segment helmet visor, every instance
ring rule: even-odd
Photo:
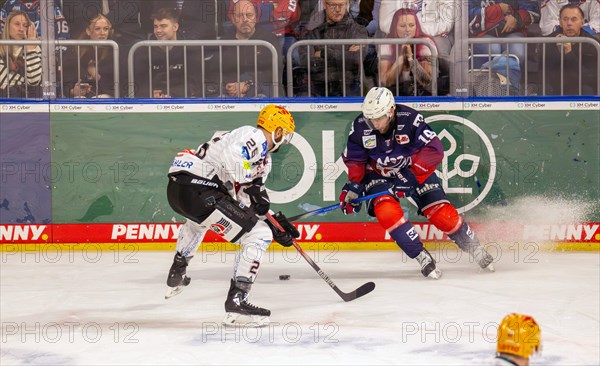
[[[366,118],[365,116],[365,121],[368,127],[373,130],[385,130],[389,124],[390,122],[390,117],[386,114],[383,115],[376,118]]]
[[[294,133],[289,133],[283,130],[283,134],[278,141],[275,137],[275,132],[272,132],[272,138],[274,145],[273,149],[270,151],[277,151],[279,147],[283,144],[287,144],[291,143]]]

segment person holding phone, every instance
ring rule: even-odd
[[[41,49],[39,45],[0,45],[0,97],[22,98],[37,97],[41,95],[40,85],[42,80],[42,68]],[[1,40],[37,40],[37,35],[35,26],[24,11],[16,11],[9,14],[2,32]]]
[[[69,91],[67,96],[78,98],[105,97],[114,97],[114,70],[112,48],[105,46],[94,46],[71,47],[66,56],[66,61],[62,71],[65,75],[65,89]],[[112,24],[106,16],[100,14],[90,20],[88,26],[85,30],[78,38],[83,40],[102,41],[108,40],[112,38],[113,31]]]

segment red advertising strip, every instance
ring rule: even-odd
[[[133,243],[176,242],[181,223],[129,223],[127,224],[50,224],[28,225],[8,224],[0,225],[0,244],[33,243]],[[523,224],[513,223],[491,224],[473,224],[473,229],[483,243],[506,242],[559,242],[600,243],[600,222],[588,222],[575,224]],[[295,224],[301,235],[299,242],[390,242],[389,235],[376,223],[322,223],[315,222]],[[429,223],[414,223],[423,242],[440,242],[450,240],[439,230]],[[213,232],[209,232],[204,242],[223,242],[224,240]]]

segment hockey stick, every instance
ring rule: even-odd
[[[288,218],[290,222],[309,217],[322,214],[339,208],[340,204],[338,203],[333,205],[321,208],[301,214]],[[357,203],[378,197],[387,194],[392,194],[388,191],[384,191],[376,193],[365,196],[359,197],[350,201],[350,203]]]
[[[346,302],[352,301],[369,293],[375,289],[375,283],[371,282],[366,283],[361,286],[355,290],[348,293],[341,291],[335,284],[321,269],[303,250],[294,240],[292,244],[296,249],[311,266],[328,285]],[[277,228],[281,231],[285,231],[276,219],[272,217],[271,213],[267,213],[266,216],[269,221]]]

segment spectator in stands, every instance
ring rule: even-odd
[[[420,44],[381,45],[379,56],[381,65],[381,83],[398,95],[431,95],[431,83],[433,71],[432,66],[432,52],[426,45]],[[435,50],[435,42],[423,33],[415,11],[409,9],[401,8],[394,13],[388,38],[392,39],[401,38],[418,38],[426,40]]]
[[[526,27],[535,22],[539,21],[539,4],[533,0],[511,0],[493,1],[469,0],[469,29],[470,37],[482,38],[506,38],[526,37],[527,32]],[[488,46],[487,44],[479,44],[473,45],[473,54],[481,56],[475,58],[473,67],[478,68],[489,59],[488,54],[500,54],[506,51],[510,54],[514,55],[518,57],[521,70],[524,70],[525,54],[525,45],[521,43],[501,44],[496,44],[492,43]]]
[[[71,26],[72,34],[76,35],[84,33],[89,25],[90,21],[99,15],[103,15],[109,20],[112,25],[112,32],[111,39],[115,41],[119,46],[120,82],[122,88],[121,95],[126,94],[127,85],[126,81],[128,58],[129,51],[135,42],[146,39],[141,27],[140,12],[142,8],[142,4],[146,4],[146,0],[62,0],[64,13]]]
[[[295,38],[296,36],[295,32],[300,18],[300,8],[297,0],[250,0],[257,10],[257,25],[264,26],[273,32],[276,36],[280,37],[289,36]],[[235,7],[239,0],[229,0],[228,17],[231,22],[235,23],[234,15]]]
[[[64,89],[69,91],[69,96],[78,98],[85,97],[89,98],[94,97],[112,97],[115,95],[114,88],[114,72],[113,51],[111,47],[103,46],[82,46],[80,47],[70,47],[66,56],[63,60],[64,65],[62,71],[65,81]],[[109,40],[112,36],[112,25],[109,19],[103,15],[98,15],[91,20],[87,28],[78,38],[81,40],[90,40],[94,41],[103,40]]]
[[[546,87],[546,94],[561,95],[579,95],[580,81],[581,83],[581,95],[598,95],[597,82],[598,71],[597,66],[597,52],[595,47],[589,44],[582,44],[576,42],[560,43],[553,45],[547,45],[546,50]],[[567,4],[560,9],[559,17],[560,31],[553,32],[549,37],[567,38],[574,37],[581,37],[590,38],[600,42],[600,36],[592,35],[582,30],[584,23],[584,15],[582,9],[576,4]],[[581,61],[579,57],[581,47]],[[581,80],[579,74],[581,70]]]
[[[358,24],[364,26],[367,30],[369,38],[374,38],[379,28],[379,9],[381,4],[381,0],[351,0],[350,7],[350,14]],[[368,45],[366,53],[363,62],[365,77],[365,85],[369,88],[379,85],[379,74],[377,48],[375,45]]]
[[[380,8],[382,0],[352,0],[350,8],[350,13],[357,23],[366,27],[369,37],[374,37],[376,33],[379,28],[379,18]]]
[[[41,93],[39,88],[42,78],[42,69],[41,48],[36,45],[29,45],[25,46],[15,45],[0,45],[0,97],[22,98],[25,97],[39,97]],[[20,11],[14,11],[7,16],[5,26],[2,32],[2,40],[38,40],[35,26],[28,16],[26,12]]]
[[[315,96],[357,96],[361,94],[361,64],[366,53],[366,48],[359,45],[322,45],[318,46],[311,46],[308,54],[305,47],[300,48],[301,66],[310,65],[310,76],[311,80],[310,95]],[[314,25],[314,29],[309,22],[306,29],[311,29],[302,37],[307,40],[324,39],[367,39],[368,35],[366,28],[356,23],[349,13],[349,0],[323,0],[324,9],[320,13],[322,21]]]
[[[1,32],[4,24],[9,13],[16,11],[20,11],[25,12],[36,28],[37,36],[41,38],[41,33],[40,22],[41,18],[40,0],[7,0],[0,10],[0,32]],[[63,14],[58,1],[56,1],[55,4],[54,16],[55,24],[55,35],[56,39],[70,39],[70,34],[69,25]]]
[[[263,47],[257,47],[255,52],[255,46],[240,46],[238,58],[238,46],[223,46],[222,61],[222,69],[224,84],[224,95],[231,97],[260,97],[273,96],[273,87],[277,88],[280,95],[283,91],[281,85],[273,85],[271,53]],[[272,32],[264,28],[257,28],[258,10],[252,2],[247,0],[239,0],[234,7],[233,19],[234,29],[224,34],[222,40],[265,40],[272,44],[277,51],[277,76],[279,73],[281,62],[281,46],[279,41]],[[239,75],[238,72],[238,61],[239,63]]]
[[[299,30],[300,18],[301,14],[300,5],[304,1],[292,0],[250,0],[256,8],[257,12],[257,18],[256,29],[263,29],[273,33],[280,44],[282,66],[281,69],[280,79],[284,86],[287,82],[286,56],[290,46],[298,40],[300,36]],[[228,19],[235,25],[234,14],[234,8],[239,0],[229,0],[228,13]],[[297,50],[292,54],[292,67],[295,68],[299,65],[299,54]],[[232,34],[228,29],[233,27],[225,27],[224,34]],[[271,36],[269,39],[264,39],[270,42]]]
[[[152,1],[145,1],[144,4],[150,3],[150,6],[145,6],[141,9],[142,25],[145,34],[152,34],[153,30],[151,15],[155,13],[162,8],[168,8],[175,9],[180,21],[179,33],[183,35],[187,40],[217,40],[217,10],[214,0],[154,0]]]
[[[592,34],[596,34],[600,32],[600,1],[596,0],[540,0],[540,28],[543,36],[547,36],[556,31],[560,31],[559,16],[560,9],[567,3],[578,5],[582,10],[584,14],[584,18],[587,22],[582,28],[583,31]]]
[[[81,34],[86,30],[91,20],[95,18],[100,14],[109,19],[113,27],[113,39],[120,45],[120,54],[123,56],[122,61],[126,65],[126,59],[128,51],[135,42],[145,39],[144,35],[141,29],[140,12],[143,0],[62,0],[64,12],[71,26],[73,34]]]
[[[402,8],[406,8],[414,10],[418,21],[421,27],[423,35],[431,38],[435,42],[438,55],[440,75],[448,76],[451,62],[450,56],[453,45],[454,37],[454,24],[456,17],[454,0],[384,0],[380,6],[379,13],[380,30],[386,34],[390,33],[392,20],[396,10]]]
[[[138,50],[135,66],[136,97],[145,97],[164,98],[175,97],[179,98],[188,97],[203,97],[200,87],[200,78],[205,64],[198,53],[199,48],[195,47],[173,46],[152,46],[150,53],[145,49]],[[154,34],[153,39],[161,41],[169,41],[184,40],[183,35],[179,33],[179,21],[176,10],[169,8],[161,8],[152,16],[154,27]]]

